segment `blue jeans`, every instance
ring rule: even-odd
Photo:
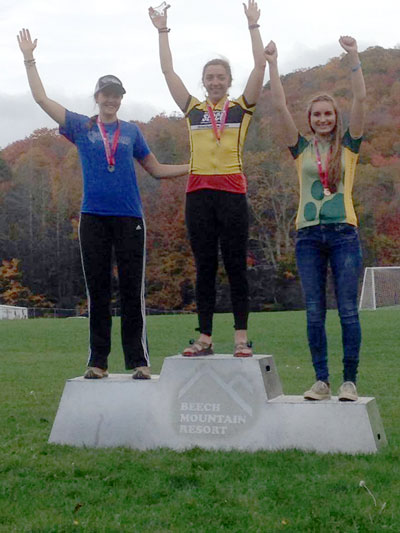
[[[298,230],[296,244],[296,259],[306,303],[308,341],[317,380],[329,382],[329,376],[327,354],[327,343],[325,327],[326,309],[326,287],[328,262],[330,264],[333,276],[335,292],[342,330],[344,381],[351,381],[355,383],[359,359],[359,354],[361,342],[361,331],[357,306],[358,282],[361,271],[362,261],[361,248],[357,228],[351,225],[342,223],[311,226]]]

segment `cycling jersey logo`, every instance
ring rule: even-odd
[[[204,124],[210,125],[211,123],[209,112],[204,112],[201,122],[202,125],[206,125]],[[215,118],[218,125],[221,124],[221,119],[223,112],[222,110],[215,110],[214,113]]]

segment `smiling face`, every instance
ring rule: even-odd
[[[226,69],[223,65],[209,65],[205,68],[203,78],[203,83],[205,88],[207,92],[208,97],[213,104],[215,104],[225,96],[231,84],[231,78]]]
[[[312,130],[316,135],[323,138],[331,135],[336,127],[337,121],[336,111],[333,104],[329,101],[317,101],[312,104],[309,114],[309,123]]]
[[[120,107],[123,96],[121,93],[121,91],[112,87],[108,87],[103,89],[96,94],[95,99],[99,107],[99,111],[100,119],[104,122],[114,122],[117,118],[117,113]]]

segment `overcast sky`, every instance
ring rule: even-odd
[[[121,118],[146,121],[162,111],[168,114],[179,111],[170,96],[160,70],[158,58],[158,36],[148,17],[149,2],[144,0],[0,0],[0,147],[29,135],[36,128],[56,126],[33,101],[29,92],[22,56],[15,37],[22,27],[29,28],[33,38],[38,38],[38,46],[35,52],[39,73],[49,96],[71,110],[90,115],[96,112],[92,96],[96,81],[102,75],[111,73],[121,78],[127,91],[119,114]],[[375,45],[391,48],[400,46],[400,2],[396,0],[333,0],[329,1],[313,0],[260,0],[258,4],[261,10],[260,27],[265,45],[271,38],[277,42],[281,73],[323,64],[342,51],[337,41],[340,35],[351,35],[357,38],[360,51]],[[250,38],[241,0],[171,0],[168,23],[175,68],[192,94],[202,97],[201,70],[204,63],[214,57],[227,57],[231,62],[234,80],[230,95],[237,96],[242,91],[252,66]],[[157,0],[151,5],[156,6],[162,1]]]

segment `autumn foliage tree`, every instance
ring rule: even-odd
[[[13,280],[35,293],[44,294],[59,307],[75,307],[86,298],[81,265],[78,238],[78,225],[82,186],[80,167],[75,147],[54,130],[40,129],[25,139],[11,144],[0,152],[0,260],[20,259],[18,277]],[[299,307],[302,303],[294,256],[294,227],[298,198],[298,183],[292,159],[280,136],[272,108],[268,83],[262,93],[246,140],[244,162],[248,183],[250,213],[249,272],[252,309]],[[400,264],[400,70],[400,50],[372,47],[360,54],[367,87],[367,117],[353,195],[363,244],[365,266]],[[184,221],[184,210],[186,179],[153,180],[138,165],[138,176],[147,227],[147,305],[156,309],[193,309],[195,269]],[[305,134],[309,134],[305,111],[308,101],[318,92],[328,92],[334,96],[343,112],[345,124],[349,117],[351,102],[348,58],[344,55],[332,59],[325,65],[300,70],[282,77],[289,107],[300,130]],[[189,159],[189,145],[185,119],[179,114],[168,116],[161,114],[147,122],[138,124],[152,149],[162,163],[186,163]],[[227,277],[221,267],[217,279],[218,309],[225,310],[229,302]]]
[[[20,270],[20,261],[15,258],[9,261],[3,260],[0,269],[0,300],[1,304],[28,307],[35,307],[48,308],[53,307],[52,303],[48,301],[44,295],[34,295],[29,288],[26,287],[21,284],[22,273]]]

